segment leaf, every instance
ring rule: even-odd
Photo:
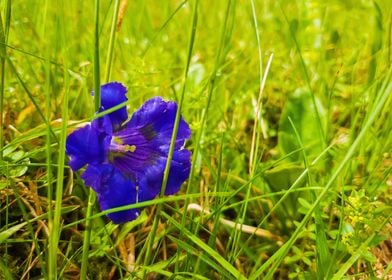
[[[304,172],[304,168],[302,166],[293,164],[283,164],[268,170],[264,172],[264,179],[266,180],[272,191],[277,192],[284,190],[287,190],[293,186],[296,181],[298,181],[295,186],[296,188],[304,186],[306,181],[306,176],[299,177]],[[306,192],[294,192],[289,194],[283,202],[281,209],[281,214],[288,218],[292,219],[296,219],[298,214],[298,197],[307,198],[309,194]]]
[[[268,170],[264,172],[264,177],[270,186],[274,191],[278,191],[283,190],[290,188],[299,177],[303,173],[304,169],[302,166],[293,164],[283,164]],[[303,186],[305,182],[305,178],[301,178],[301,179],[297,187]]]
[[[0,181],[0,190],[1,190],[7,187],[8,185],[8,183],[3,181]]]
[[[369,262],[374,263],[378,260],[377,259],[367,248],[361,248],[361,250],[359,252],[362,258]]]
[[[7,150],[7,152],[4,156],[4,160],[0,162],[0,172],[5,175],[11,177],[20,177],[24,175],[27,171],[28,170],[28,166],[30,163],[30,159],[24,155],[26,155],[25,151],[10,149],[12,150]]]
[[[301,146],[294,132],[293,125],[297,131],[304,148],[307,156],[317,156],[323,151],[323,142],[320,134],[320,130],[325,131],[326,123],[326,111],[322,105],[321,101],[315,96],[317,111],[319,115],[322,127],[320,129],[320,125],[313,102],[311,94],[307,90],[297,89],[290,97],[285,105],[280,119],[278,135],[278,144],[283,154],[288,155],[291,162],[298,162],[302,160],[302,153]],[[291,125],[290,118],[293,124]]]
[[[316,241],[317,263],[317,271],[318,279],[324,279],[326,272],[326,267],[330,267],[329,266],[331,259],[326,236],[326,227],[322,218],[322,211],[319,206],[314,212],[315,216],[316,234]]]
[[[300,212],[302,214],[306,214],[309,209],[311,208],[311,204],[306,200],[300,197],[298,199],[298,203],[302,206],[298,208],[298,212]]]
[[[24,222],[20,224],[18,224],[7,229],[1,232],[0,233],[0,244],[6,240],[12,235],[22,228],[28,223]]]
[[[3,21],[0,13],[0,58],[3,58],[4,60],[6,53],[5,34],[4,30]]]
[[[18,165],[20,166],[16,166],[16,167],[11,169],[10,172],[10,177],[20,177],[22,176],[27,172],[28,168],[26,165]],[[29,161],[25,163],[30,163]]]

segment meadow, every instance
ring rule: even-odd
[[[2,0],[0,7],[0,279],[387,279],[392,279],[392,111],[392,6],[390,0],[323,0],[276,1],[238,0],[98,1]],[[147,99],[157,96],[177,102],[179,111],[193,133],[184,146],[192,153],[190,175],[178,193],[101,212],[95,193],[82,180],[82,171],[72,172],[66,152],[67,135],[95,119],[100,97],[100,86],[111,81],[120,82],[126,86],[128,102],[113,109],[126,108],[131,116]],[[138,219],[115,225],[106,214],[134,208],[143,209]]]

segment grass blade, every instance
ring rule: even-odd
[[[23,223],[18,224],[2,231],[0,233],[0,243],[2,243],[6,240],[13,234],[18,231],[22,228],[27,224],[27,222],[23,222]]]
[[[89,192],[87,208],[86,215],[86,221],[84,234],[82,254],[81,268],[80,279],[85,280],[87,277],[88,261],[88,257],[89,253],[92,222],[89,218],[92,214],[93,207],[95,204],[96,196],[92,188],[89,188]],[[94,93],[95,107],[95,111],[98,112],[101,105],[100,90],[100,78],[99,43],[99,0],[95,0],[95,21],[94,44]]]
[[[0,160],[4,159],[3,158],[3,138],[4,140],[3,133],[3,119],[4,97],[4,90],[5,72],[5,68],[6,46],[6,42],[5,35],[1,13],[0,14],[0,66],[0,71],[1,69],[0,76],[1,81],[0,84]]]
[[[53,220],[49,225],[50,234],[49,249],[49,254],[51,266],[49,268],[49,279],[57,279],[58,275],[57,258],[58,246],[62,229],[61,226],[62,206],[64,182],[65,158],[65,152],[67,135],[68,121],[68,105],[70,86],[70,79],[68,71],[63,71],[64,79],[63,90],[64,92],[61,110],[61,116],[62,120],[61,125],[58,152],[58,161],[56,182],[55,197]],[[59,14],[59,40],[65,44],[67,35],[64,12]],[[61,2],[63,9],[59,9],[59,11],[64,11],[66,5],[64,1]],[[65,51],[64,65],[67,65],[67,51]],[[50,128],[50,124],[48,121],[47,124]]]
[[[121,0],[115,0],[114,7],[114,11],[113,15],[111,28],[109,40],[107,56],[106,63],[106,70],[105,77],[104,81],[109,83],[111,74],[113,61],[114,47],[116,36],[116,27],[119,13],[120,1]],[[95,42],[98,43],[99,46],[99,42]]]
[[[188,238],[200,248],[218,262],[221,266],[223,268],[229,272],[233,277],[234,275],[234,279],[246,279],[243,275],[224,258],[220,255],[213,249],[207,245],[207,244],[184,227],[174,219],[165,213],[163,211],[162,214],[168,221],[174,225]]]
[[[185,94],[186,84],[187,79],[194,45],[197,25],[197,21],[198,15],[197,11],[198,7],[198,0],[194,1],[190,36],[188,50],[188,54],[186,64],[183,75],[183,82],[181,95],[178,104],[170,145],[168,155],[164,172],[160,194],[160,198],[164,195],[166,188],[172,158],[173,154],[179,126],[181,115],[181,111]],[[162,208],[162,205],[158,205],[151,232],[149,236],[148,242],[145,243],[149,245],[148,246],[144,262],[147,266],[150,262],[151,254],[151,250],[148,248],[152,248],[155,238],[157,227],[158,227],[160,212]]]

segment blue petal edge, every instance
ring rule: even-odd
[[[127,89],[124,85],[118,82],[111,82],[101,86],[101,111],[107,110],[124,102],[128,100],[127,96],[126,98]],[[126,107],[123,107],[109,114],[108,115],[112,121],[113,129],[116,130],[120,128],[121,124],[127,120],[128,116]]]
[[[83,173],[82,177],[86,184],[91,187],[96,191],[101,210],[106,210],[118,207],[135,204],[137,200],[137,193],[135,185],[131,180],[123,176],[123,174],[110,164],[102,164],[100,165],[89,165],[85,172]],[[114,224],[124,223],[136,219],[140,213],[140,209],[130,209],[107,214],[108,218],[112,220]]]

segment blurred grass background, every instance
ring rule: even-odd
[[[9,279],[79,279],[81,269],[85,269],[89,279],[287,279],[360,279],[376,277],[388,279],[392,271],[391,216],[391,101],[391,74],[392,6],[389,0],[370,1],[230,1],[79,1],[3,0],[1,4],[1,84],[0,239],[0,278]],[[147,98],[158,95],[178,102],[183,86],[186,90],[182,113],[194,133],[187,145],[193,153],[193,168],[190,178],[178,195],[149,202],[138,220],[120,226],[111,224],[94,206],[90,243],[83,247],[88,191],[78,174],[72,174],[64,157],[65,135],[82,122],[91,120],[94,113],[94,101],[90,93],[94,87],[94,55],[99,49],[100,81],[120,81],[128,87],[129,111],[133,113]],[[156,234],[150,234],[157,204],[162,205]],[[94,42],[94,31],[98,23],[99,47]],[[188,59],[190,63],[187,79],[183,79]],[[99,18],[94,17],[94,8],[99,3]],[[58,225],[53,227],[55,213],[60,215]],[[115,39],[111,41],[111,28],[115,28]]]

